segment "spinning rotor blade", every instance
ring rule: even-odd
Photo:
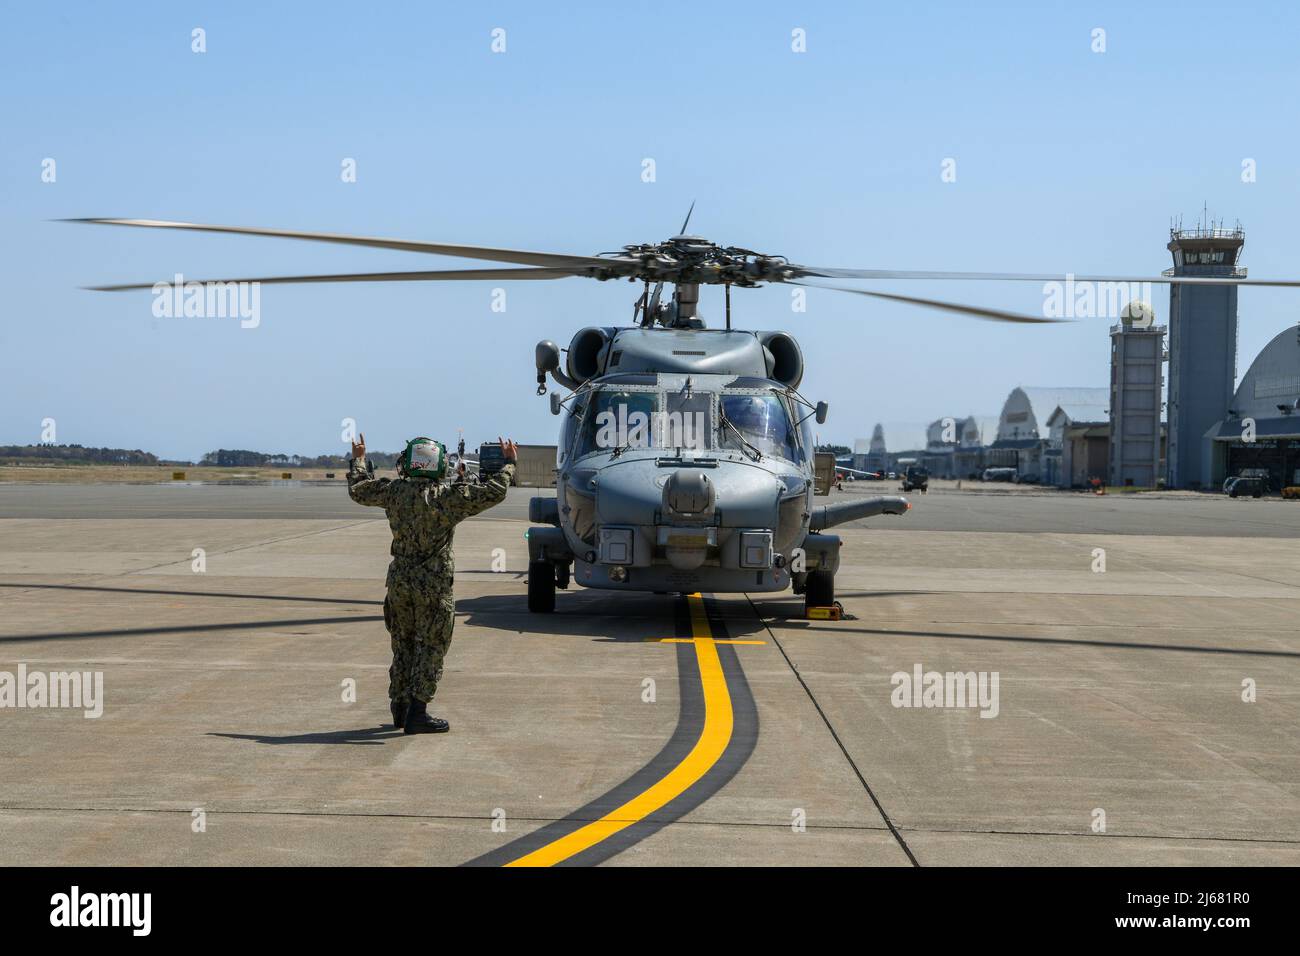
[[[540,270],[529,276],[524,269],[497,276],[493,270],[473,270],[463,273],[443,272],[274,278],[230,281],[297,282],[320,281],[393,281],[430,279],[557,278],[570,275],[605,280],[624,277],[655,283],[653,294],[645,300],[646,315],[653,315],[665,283],[752,286],[766,282],[796,282],[804,278],[890,280],[1054,282],[1281,287],[1300,287],[1300,279],[1265,279],[1210,275],[1117,276],[980,272],[851,269],[805,266],[738,248],[724,247],[684,233],[692,216],[689,211],[682,225],[683,233],[665,242],[627,246],[622,253],[605,256],[585,256],[326,233],[200,224],[167,220],[95,218],[65,220],[75,222],[280,238],[378,248],[530,266]],[[948,309],[949,304],[918,298],[915,302]],[[891,294],[844,289],[889,299]],[[1015,314],[996,315],[987,309],[984,318],[1005,318]],[[145,287],[137,285],[104,287],[112,290]],[[1038,318],[1024,317],[1010,321],[1045,321]],[[898,301],[914,301],[905,296],[891,296]]]
[[[199,224],[185,222],[141,219],[81,218],[64,220],[70,222],[184,230],[281,238],[362,246],[554,268],[622,273],[626,269],[635,267],[639,264],[632,260],[569,255],[427,242],[364,237],[338,234]]]
[[[185,280],[185,284],[234,283],[283,284],[345,282],[429,281],[466,280],[560,279],[584,274],[568,270],[540,268],[534,269],[506,269],[453,270],[297,276],[196,280]],[[110,292],[149,289],[168,282],[155,283],[137,283],[92,287],[84,287],[90,291],[106,291]]]
[[[813,267],[789,264],[787,271],[791,278],[817,277],[822,278],[888,280],[956,280],[987,281],[1062,282],[1071,280],[1077,283],[1176,284],[1241,285],[1277,287],[1300,287],[1300,280],[1259,279],[1209,276],[1118,276],[969,272],[951,272],[904,270],[865,270]]]
[[[1040,324],[1066,322],[1071,320],[1042,317],[979,306],[971,306],[958,303],[836,286],[824,286],[794,281],[792,284],[814,288],[845,292],[921,306],[989,320],[1031,324]]]

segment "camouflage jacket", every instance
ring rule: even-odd
[[[359,504],[384,508],[393,536],[391,551],[394,566],[403,565],[425,566],[438,569],[450,574],[454,569],[452,550],[454,528],[458,523],[503,501],[514,474],[515,465],[509,462],[503,469],[480,484],[462,480],[443,482],[411,477],[376,478],[366,472],[364,458],[352,461],[347,477],[350,497]]]

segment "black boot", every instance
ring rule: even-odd
[[[416,700],[411,702],[407,711],[403,730],[405,734],[432,733],[443,733],[449,731],[449,724],[446,720],[427,714],[427,703]]]
[[[409,702],[404,699],[394,699],[390,701],[390,708],[393,726],[397,729],[402,729],[405,722],[405,716],[409,706]]]

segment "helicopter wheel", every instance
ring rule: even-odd
[[[805,590],[805,608],[831,606],[834,602],[834,575],[831,571],[816,570],[808,573]]]
[[[536,613],[551,613],[555,610],[556,570],[552,562],[544,560],[529,562],[528,579],[528,611]]]
[[[571,577],[571,565],[566,563],[557,563],[554,564],[554,574],[556,587],[560,589],[567,589],[569,585]]]

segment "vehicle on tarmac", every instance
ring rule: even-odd
[[[901,486],[902,492],[919,491],[923,493],[928,493],[929,471],[923,467],[914,465],[908,467],[903,476]]]
[[[1230,497],[1235,498],[1249,495],[1254,498],[1261,498],[1266,490],[1266,481],[1263,477],[1246,475],[1230,476],[1224,483],[1223,490]]]
[[[478,460],[479,464],[478,473],[481,478],[486,478],[496,474],[501,471],[505,464],[504,452],[499,443],[484,443],[480,446]]]
[[[985,469],[979,479],[984,482],[1016,482],[1018,479],[1018,472],[1016,468],[1012,467],[991,467]]]

